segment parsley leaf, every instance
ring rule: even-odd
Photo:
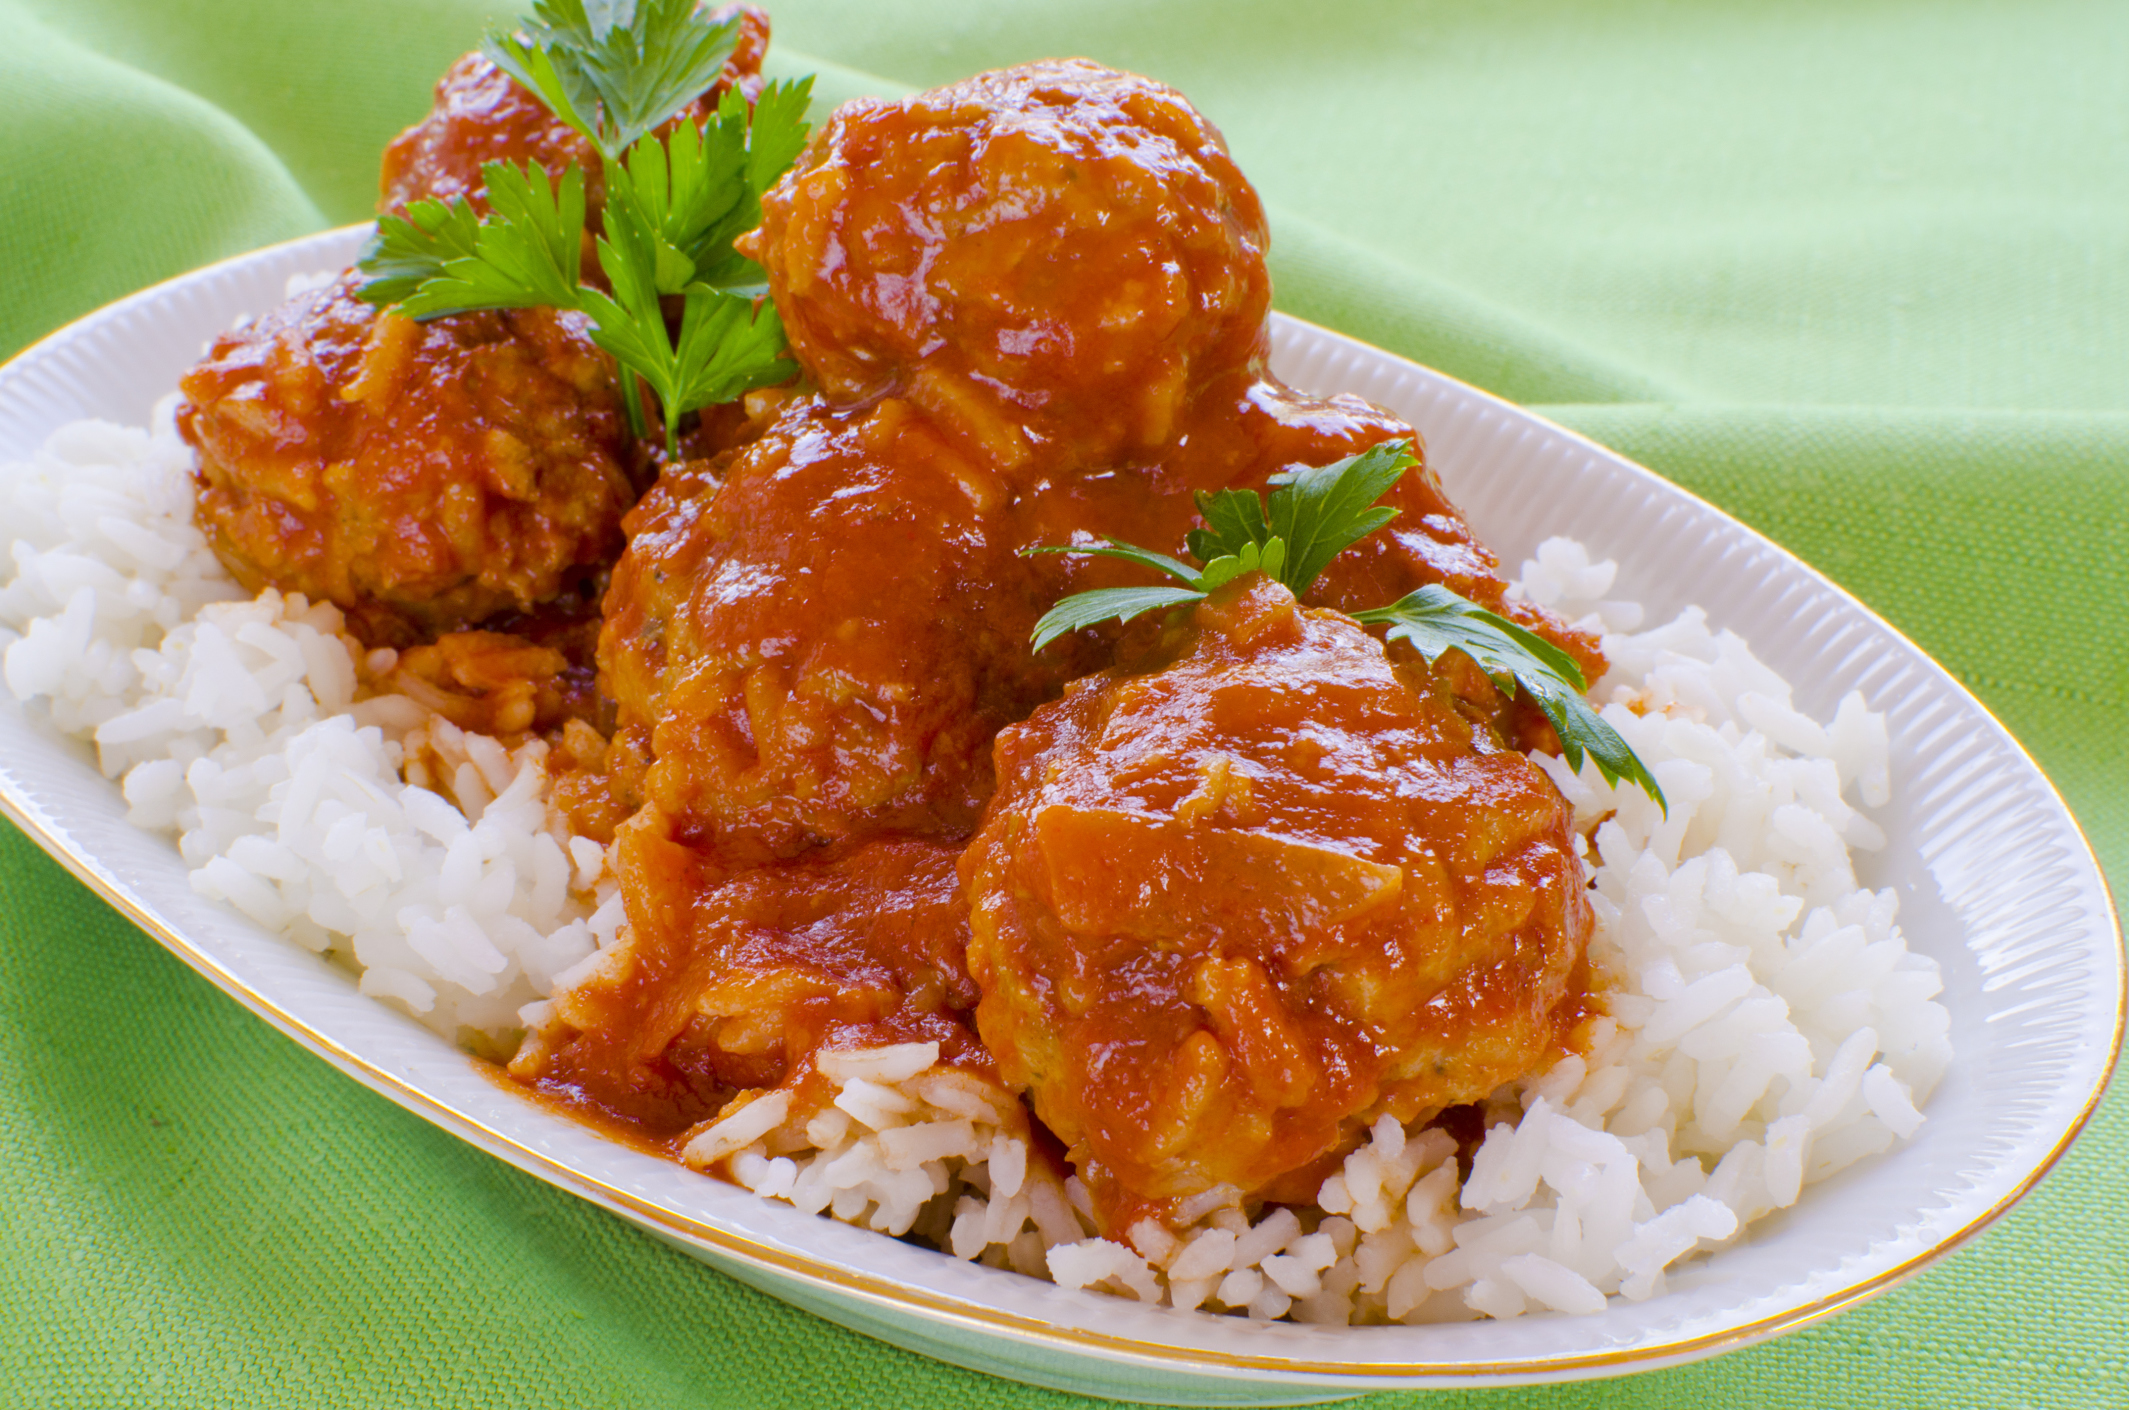
[[[1430,666],[1445,652],[1458,651],[1478,665],[1506,693],[1520,693],[1538,706],[1555,728],[1568,766],[1579,770],[1586,752],[1608,782],[1633,781],[1667,812],[1667,802],[1651,773],[1616,730],[1592,710],[1583,695],[1587,683],[1572,657],[1530,631],[1438,585],[1429,584],[1390,606],[1354,613],[1355,621],[1388,626],[1388,639],[1408,641]]]
[[[358,293],[372,304],[389,305],[410,297],[424,282],[439,277],[450,260],[475,256],[480,219],[465,201],[455,198],[448,203],[428,198],[409,204],[405,216],[386,216],[379,219],[376,231],[366,243],[357,263],[372,277]]]
[[[615,163],[637,140],[672,117],[715,82],[736,45],[740,24],[737,15],[718,23],[697,12],[695,0],[534,0],[534,18],[523,25],[523,36],[496,32],[483,44],[483,53],[505,72],[539,95],[557,115],[591,141],[608,164]]]
[[[732,118],[727,118],[728,95],[717,116],[718,127],[745,125],[745,196],[731,212],[696,239],[697,279],[711,286],[759,297],[768,291],[761,267],[732,248],[733,239],[760,224],[762,213],[761,198],[793,164],[811,134],[805,116],[811,101],[812,76],[797,81],[773,83],[762,88],[749,118],[741,102]]]
[[[614,294],[585,289],[581,301],[597,323],[593,339],[651,386],[662,407],[668,453],[677,453],[677,423],[686,413],[786,379],[793,372],[779,316],[763,298],[760,268],[730,248],[733,238],[760,221],[760,195],[779,177],[806,139],[803,113],[811,91],[810,80],[772,86],[751,116],[744,95],[728,91],[705,129],[683,121],[666,140],[646,135],[607,170],[606,234],[597,245]],[[685,299],[677,344],[672,341],[659,298],[677,294]]]
[[[1236,553],[1216,558],[1206,564],[1196,580],[1200,588],[1210,591],[1248,572],[1258,571],[1275,578],[1280,577],[1287,559],[1284,541],[1275,537],[1262,544],[1246,544]]]
[[[1205,566],[1195,569],[1172,557],[1107,538],[1095,547],[1047,546],[1021,550],[1023,554],[1056,553],[1117,558],[1151,567],[1187,585],[1187,589],[1100,589],[1064,598],[1038,621],[1032,640],[1037,651],[1061,634],[1113,618],[1126,622],[1148,610],[1197,600],[1247,572],[1260,571],[1281,581],[1300,598],[1336,553],[1394,518],[1398,510],[1371,506],[1407,469],[1417,465],[1404,443],[1388,443],[1322,467],[1296,467],[1273,477],[1267,517],[1265,500],[1254,492],[1229,489],[1195,496],[1205,527],[1187,534],[1188,551]]]
[[[786,355],[787,344],[778,314],[771,302],[697,284],[688,289],[677,358],[687,377],[680,383],[677,400],[682,413],[732,401],[750,390],[783,382],[792,376],[796,367]],[[677,415],[667,406],[669,427]]]
[[[435,266],[411,293],[397,293],[407,275],[369,282],[358,292],[371,303],[399,302],[402,315],[419,320],[477,309],[578,306],[581,243],[585,206],[583,174],[573,165],[552,185],[543,169],[492,162],[482,167],[491,216],[476,223],[466,203],[418,202],[408,210],[416,227],[429,234],[429,246],[421,255]],[[422,223],[423,207],[445,211],[431,232]],[[391,233],[394,242],[408,243],[404,229]],[[387,240],[387,221],[380,221],[378,241]],[[364,269],[378,273],[365,252]],[[412,258],[402,258],[402,269],[413,265]]]
[[[1146,612],[1203,600],[1208,593],[1183,587],[1150,586],[1091,590],[1069,596],[1055,605],[1038,621],[1031,637],[1031,650],[1038,652],[1059,636],[1112,619],[1125,623]]]
[[[812,87],[809,79],[769,86],[750,118],[745,98],[735,91],[726,93],[717,112],[703,129],[682,122],[664,142],[644,137],[608,173],[606,224],[634,222],[630,238],[652,253],[660,292],[675,295],[694,282],[756,296],[764,285],[760,268],[730,247],[737,236],[760,222],[761,197],[803,145],[808,130],[802,118]]]
[[[1037,621],[1031,637],[1031,650],[1039,651],[1061,635],[1112,619],[1124,624],[1148,611],[1202,600],[1212,588],[1203,582],[1204,574],[1171,557],[1106,538],[1099,547],[1081,547],[1074,545],[1022,548],[1021,555],[1066,554],[1115,558],[1153,568],[1188,585],[1184,587],[1132,587],[1092,590],[1069,596],[1056,604]]]
[[[1295,467],[1270,478],[1276,488],[1270,497],[1270,532],[1287,545],[1288,563],[1280,578],[1300,597],[1340,551],[1396,518],[1398,510],[1372,505],[1398,481],[1405,471],[1418,465],[1405,442],[1381,443],[1358,455],[1320,467]]]
[[[605,223],[609,239],[630,249],[647,253],[658,291],[677,295],[696,279],[698,259],[719,219],[744,203],[744,99],[736,136],[718,122],[705,135],[689,123],[680,124],[666,141],[640,139],[609,172]]]
[[[1071,545],[1033,547],[1021,550],[1021,555],[1058,554],[1115,558],[1153,568],[1194,587],[1198,586],[1200,572],[1174,558],[1112,539],[1105,538],[1100,546],[1086,547]]]
[[[782,381],[791,374],[781,323],[772,305],[704,285],[687,284],[678,346],[671,339],[663,310],[653,234],[632,220],[609,222],[610,239],[600,238],[597,247],[613,288],[612,296],[587,288],[579,291],[580,304],[594,318],[593,340],[649,385],[661,404],[668,454],[677,453],[677,423],[687,412],[732,399],[753,388]]]
[[[1204,563],[1239,552],[1244,545],[1263,545],[1272,535],[1265,520],[1262,499],[1256,492],[1228,489],[1214,494],[1198,491],[1196,502],[1207,527],[1190,531],[1185,540],[1189,552]]]
[[[769,189],[795,161],[811,135],[805,116],[810,105],[813,76],[809,75],[800,80],[771,83],[762,88],[755,101],[749,134],[747,181],[750,189],[758,196]],[[759,222],[758,205],[742,230]]]
[[[1254,492],[1229,489],[1195,496],[1206,528],[1191,531],[1186,540],[1190,553],[1208,565],[1254,546],[1261,554],[1274,542],[1282,544],[1279,567],[1264,568],[1300,596],[1305,593],[1336,553],[1397,517],[1396,509],[1370,507],[1416,462],[1403,442],[1388,442],[1322,467],[1297,466],[1272,477],[1268,520],[1264,501]]]

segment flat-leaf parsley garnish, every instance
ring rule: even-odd
[[[1268,500],[1251,491],[1229,490],[1196,496],[1204,527],[1187,535],[1188,552],[1204,565],[1196,569],[1176,558],[1108,538],[1093,546],[1047,546],[1023,551],[1111,557],[1155,569],[1182,585],[1094,589],[1067,597],[1038,620],[1030,641],[1037,652],[1065,633],[1112,620],[1125,623],[1150,611],[1201,601],[1217,588],[1252,570],[1265,573],[1302,598],[1335,554],[1394,519],[1399,511],[1374,503],[1416,463],[1404,444],[1391,442],[1322,467],[1298,467],[1272,477]],[[1505,693],[1530,699],[1554,726],[1568,766],[1579,769],[1587,755],[1607,780],[1635,782],[1667,812],[1667,802],[1651,773],[1622,737],[1587,704],[1585,678],[1574,658],[1543,638],[1437,584],[1430,584],[1385,607],[1352,614],[1362,624],[1387,626],[1389,639],[1407,641],[1430,666],[1449,650],[1467,656]]]
[[[1586,752],[1606,780],[1616,785],[1623,779],[1641,787],[1667,813],[1667,801],[1652,774],[1619,733],[1587,704],[1584,674],[1572,657],[1533,632],[1475,604],[1439,584],[1419,588],[1393,604],[1352,614],[1362,624],[1388,626],[1387,639],[1407,641],[1430,666],[1446,651],[1460,652],[1480,667],[1505,694],[1520,694],[1538,707],[1553,726],[1568,766],[1579,771]]]
[[[479,309],[554,307],[588,314],[594,341],[658,398],[668,454],[677,454],[678,423],[687,414],[790,376],[784,333],[758,266],[731,248],[733,239],[760,221],[760,199],[804,147],[811,80],[765,85],[751,111],[743,94],[729,90],[706,125],[683,120],[662,140],[655,131],[715,82],[736,43],[738,20],[712,22],[687,0],[537,0],[523,35],[493,34],[483,50],[600,151],[606,195],[598,262],[613,292],[590,287],[580,277],[585,212],[584,173],[573,163],[559,175],[494,161],[481,168],[490,215],[478,218],[463,199],[411,202],[404,216],[384,216],[358,265],[369,277],[359,296],[420,320]],[[680,299],[678,337],[668,325],[661,299]],[[623,397],[633,431],[643,432],[640,400]]]
[[[534,0],[534,17],[522,24],[522,36],[505,32],[491,34],[481,48],[487,58],[541,98],[553,112],[592,141],[607,162],[615,161],[638,140],[714,84],[733,51],[741,28],[738,15],[717,22],[697,10],[694,0]]]
[[[483,164],[483,179],[492,214],[482,220],[463,200],[413,202],[404,217],[384,217],[359,266],[374,278],[358,292],[373,304],[397,303],[403,316],[421,320],[478,309],[581,306],[580,261],[585,205],[583,172],[572,164],[555,184],[537,165],[520,168],[501,161]]]
[[[1148,611],[1195,601],[1246,572],[1259,571],[1280,580],[1299,598],[1337,552],[1393,519],[1398,511],[1372,505],[1416,461],[1403,443],[1386,443],[1323,467],[1298,467],[1271,477],[1274,488],[1268,503],[1254,491],[1199,492],[1195,498],[1205,526],[1187,535],[1188,551],[1204,565],[1196,569],[1174,558],[1108,538],[1096,546],[1045,546],[1024,552],[1112,557],[1151,567],[1185,584],[1180,587],[1098,589],[1064,598],[1038,621],[1031,641],[1037,651],[1062,634],[1111,619],[1125,623]]]

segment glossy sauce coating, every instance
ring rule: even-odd
[[[891,398],[847,415],[810,398],[794,401],[760,439],[727,459],[720,479],[705,465],[668,472],[627,519],[630,542],[609,594],[599,659],[624,724],[649,728],[654,758],[646,790],[689,840],[733,867],[888,834],[957,842],[972,829],[990,789],[990,736],[1063,687],[1061,663],[1032,658],[1025,645],[1057,574],[1014,554],[1021,542],[1004,488],[945,440],[910,405]]]
[[[461,314],[418,324],[360,301],[353,272],[215,340],[206,359],[182,379],[178,429],[199,453],[197,519],[230,572],[250,591],[269,585],[340,605],[357,634],[372,644],[407,645],[467,627],[501,612],[528,612],[560,596],[589,592],[621,546],[620,518],[638,489],[629,470],[640,461],[627,439],[609,358],[592,344],[583,316],[543,309]]]
[[[898,102],[862,101],[841,107],[763,203],[763,226],[738,246],[762,263],[797,357],[829,397],[846,405],[889,394],[907,398],[981,449],[996,472],[1020,482],[1046,472],[1105,467],[1132,449],[1170,443],[1194,390],[1211,375],[1261,361],[1269,293],[1262,208],[1214,129],[1170,88],[1077,59],[1005,69]]]
[[[1037,1113],[1066,1144],[1112,1229],[1137,1209],[1225,1185],[1253,1197],[1344,1145],[1382,1112],[1407,1121],[1480,1096],[1542,1063],[1579,1012],[1576,979],[1592,922],[1565,805],[1541,769],[1470,722],[1438,680],[1389,662],[1379,644],[1339,614],[1299,609],[1284,587],[1253,574],[1221,591],[1157,644],[1151,660],[1075,682],[1064,698],[998,738],[999,790],[961,865],[973,919],[979,1028],[1009,1084],[1026,1088]]]

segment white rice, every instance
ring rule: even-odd
[[[226,575],[192,520],[191,454],[171,424],[172,399],[147,433],[88,421],[59,430],[31,462],[0,467],[0,495],[12,533],[12,578],[0,590],[0,637],[7,688],[67,733],[94,744],[102,771],[120,781],[136,825],[175,834],[195,888],[316,951],[329,951],[360,969],[362,992],[392,1000],[448,1036],[502,1035],[520,1023],[519,1012],[618,930],[622,909],[596,843],[574,838],[546,802],[545,744],[535,741],[510,754],[498,741],[464,733],[402,696],[369,694],[374,672],[390,668],[390,652],[366,656],[334,607],[269,591],[249,600]],[[442,792],[407,784],[405,772],[444,781]]]
[[[1615,569],[1557,538],[1524,565],[1518,592],[1601,630],[1613,670],[1591,694],[1662,782],[1670,817],[1637,791],[1540,759],[1596,839],[1593,960],[1614,987],[1591,1049],[1489,1099],[1489,1132],[1461,1183],[1450,1137],[1381,1119],[1308,1211],[1273,1209],[1251,1222],[1229,1189],[1201,1196],[1180,1235],[1146,1220],[1114,1239],[1097,1238],[1085,1189],[1031,1152],[1025,1108],[997,1085],[938,1064],[936,1044],[822,1055],[831,1103],[801,1112],[782,1091],[743,1098],[692,1139],[684,1157],[766,1195],[893,1235],[916,1233],[957,1256],[1160,1304],[1328,1324],[1597,1312],[1610,1296],[1657,1296],[1678,1261],[1721,1246],[1819,1180],[1912,1134],[1951,1055],[1935,962],[1906,950],[1892,892],[1857,887],[1850,852],[1884,840],[1859,807],[1882,806],[1889,791],[1886,725],[1853,694],[1823,723],[1795,710],[1788,684],[1695,610],[1644,632],[1635,606],[1607,600]],[[546,995],[582,982],[622,937],[623,912],[601,850],[546,805],[545,745],[506,749],[374,687],[393,657],[360,650],[333,607],[270,591],[247,600],[192,523],[191,461],[163,405],[150,432],[81,422],[58,431],[31,462],[0,467],[13,574],[0,590],[6,687],[63,732],[91,743],[141,826],[174,834],[197,890],[359,971],[362,987],[454,1038],[500,1044],[550,1018]]]

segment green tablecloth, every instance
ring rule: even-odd
[[[1532,405],[1715,499],[1853,588],[1967,682],[2042,759],[2117,876],[2129,875],[2129,569],[2129,6],[2100,3],[1679,4],[1653,0],[1392,0],[1311,7],[1278,0],[1009,4],[994,0],[791,0],[775,14],[782,69],[826,68],[834,92],[934,83],[1019,59],[1079,52],[1174,82],[1220,123],[1275,214],[1278,303]],[[337,1075],[228,1001],[99,903],[10,829],[0,835],[0,1402],[43,1405],[1005,1405],[1067,1400],[921,1360],[794,1312],[465,1147]],[[367,214],[383,141],[425,109],[429,84],[508,0],[0,0],[0,355],[133,288],[229,254]],[[1677,1370],[1543,1391],[1383,1397],[1383,1404],[2122,1406],[2129,1213],[2118,1174],[2129,1140],[2118,1097],[2046,1185],[1971,1249],[1858,1311],[1764,1347]]]

